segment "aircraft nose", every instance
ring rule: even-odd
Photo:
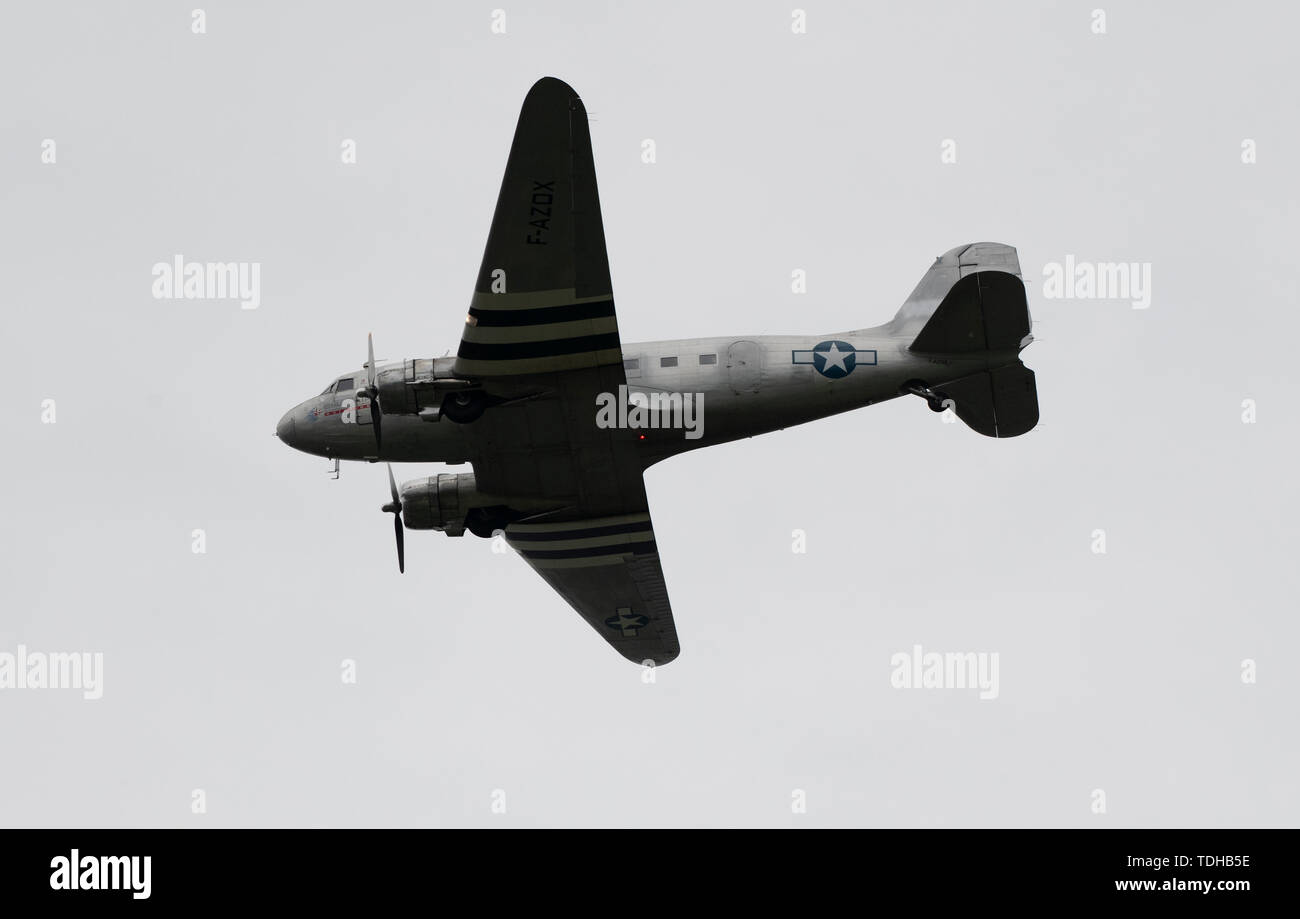
[[[296,445],[296,425],[292,411],[284,415],[277,424],[276,431],[276,436],[285,444],[292,447]]]

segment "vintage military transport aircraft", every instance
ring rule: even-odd
[[[921,396],[935,412],[950,409],[976,432],[993,437],[1019,436],[1039,420],[1034,374],[1017,357],[1033,338],[1016,249],[991,242],[958,246],[937,259],[891,321],[873,328],[802,337],[742,336],[626,344],[619,337],[585,107],[575,92],[561,80],[546,77],[533,86],[523,104],[457,356],[376,364],[371,341],[368,361],[283,415],[275,433],[292,448],[336,460],[472,464],[473,474],[440,474],[397,485],[389,466],[390,501],[382,510],[394,514],[399,570],[404,570],[403,527],[489,537],[497,531],[618,652],[634,662],[661,665],[677,657],[679,647],[643,484],[645,468],[681,452],[769,432],[908,394]]]

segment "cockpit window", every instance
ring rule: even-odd
[[[325,395],[330,393],[334,390],[335,382],[331,380],[331,383],[327,385],[320,395]]]
[[[336,392],[342,393],[352,391],[354,386],[354,378],[341,378],[337,383]]]

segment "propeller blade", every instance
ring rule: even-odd
[[[394,529],[398,555],[399,573],[404,573],[404,526],[402,518],[402,507],[400,493],[391,468],[391,464],[386,464],[392,501],[382,506],[381,510],[387,513],[392,513],[394,517]]]
[[[400,494],[391,468],[391,464],[386,464],[390,486],[390,493],[394,502],[400,506]]]
[[[399,568],[399,573],[404,573],[404,532],[402,520],[400,514],[394,514],[394,522]]]
[[[370,403],[371,421],[376,439],[376,449],[377,453],[381,452],[382,444],[382,411],[379,400],[377,385],[377,376],[373,343],[373,334],[368,332],[368,349],[367,376],[368,383],[366,393]]]

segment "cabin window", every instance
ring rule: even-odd
[[[711,353],[709,354],[703,354],[699,355],[699,365],[713,365],[717,363],[717,357],[716,353]]]
[[[678,366],[678,359],[675,355],[671,357],[662,357],[660,360],[660,366],[664,368]]]
[[[352,391],[354,384],[354,378],[342,378],[337,381],[337,385],[336,392],[342,393]]]
[[[639,367],[639,359],[635,358],[630,359],[624,359],[623,364],[625,370],[637,370]]]

